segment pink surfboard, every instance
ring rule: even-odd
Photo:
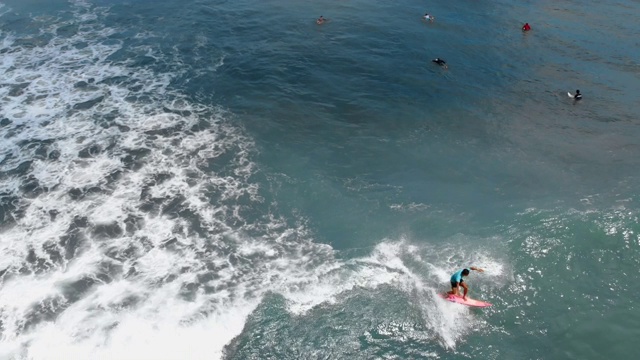
[[[441,297],[451,302],[453,302],[469,306],[476,307],[487,307],[492,306],[492,304],[487,302],[482,301],[469,298],[468,296],[466,300],[463,300],[462,296],[459,296],[447,294],[440,294]]]

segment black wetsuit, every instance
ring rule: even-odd
[[[441,66],[445,66],[446,64],[446,63],[443,59],[438,58],[434,59],[431,61]]]

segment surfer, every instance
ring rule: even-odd
[[[316,24],[320,25],[326,22],[329,19],[324,18],[322,15],[316,20]]]
[[[435,19],[435,17],[427,13],[425,13],[425,15],[423,17],[424,20],[427,21],[433,22]]]
[[[531,29],[530,25],[527,23],[525,23],[522,27],[522,31],[530,31]]]
[[[484,272],[484,270],[480,268],[474,267],[468,267],[470,268],[465,268],[453,274],[450,280],[451,284],[452,290],[447,293],[453,295],[460,296],[459,291],[459,286],[464,288],[463,300],[467,300],[466,296],[468,292],[468,288],[466,284],[462,278],[469,275],[471,270],[482,272]]]
[[[443,59],[437,58],[436,58],[431,61],[437,64],[445,69],[449,68],[448,67],[446,63]]]
[[[581,95],[580,90],[576,90],[576,92],[575,94],[571,94],[569,91],[567,94],[569,97],[574,99],[574,104],[576,100],[577,101],[578,101],[582,99],[582,93]]]
[[[573,98],[577,101],[582,99],[582,93],[581,95],[580,90],[576,90],[576,92],[573,96]]]

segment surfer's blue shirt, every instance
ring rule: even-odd
[[[457,283],[461,282],[462,278],[462,272],[466,269],[463,269],[453,274],[450,280],[451,282],[455,282]],[[468,269],[467,269],[467,270],[471,271]]]

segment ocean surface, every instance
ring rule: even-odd
[[[295,1],[291,0],[154,0],[0,0],[0,359],[599,359],[636,358],[640,327],[640,33],[638,0],[573,1],[465,0],[443,2],[360,0]],[[444,301],[437,295],[449,289],[449,275],[467,265],[486,269],[469,275],[470,297],[494,303],[489,309],[473,309]],[[584,100],[575,103],[566,92],[582,91]],[[443,57],[449,66],[445,71],[430,60]],[[425,11],[436,16],[434,23],[420,21]],[[321,14],[330,20],[319,27],[314,21]],[[523,22],[530,22],[533,31],[521,32]]]

